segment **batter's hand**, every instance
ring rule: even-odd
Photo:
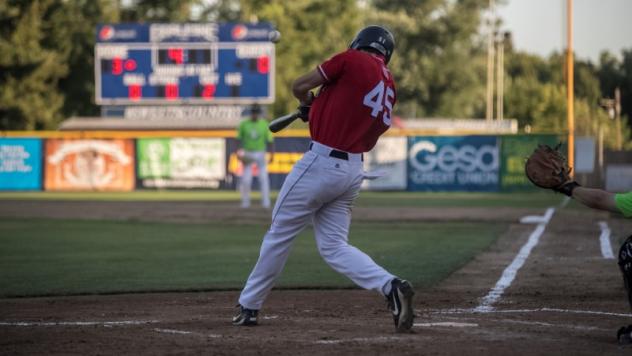
[[[298,108],[298,117],[304,122],[308,122],[309,120],[309,114],[311,107],[311,105],[300,105]]]
[[[307,100],[303,101],[301,101],[299,106],[298,109],[299,114],[298,117],[304,122],[308,122],[309,118],[309,113],[314,97],[313,91],[309,91],[307,96]]]

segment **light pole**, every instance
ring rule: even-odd
[[[573,8],[573,0],[567,0],[567,53],[566,57],[567,65],[567,112],[568,134],[568,162],[570,167],[574,168],[574,131],[575,127],[574,118],[574,84],[573,39],[573,18],[572,14]],[[574,171],[571,171],[571,175],[574,175]]]
[[[496,47],[497,45],[496,54],[497,57],[496,72],[497,70],[496,77],[497,82],[496,87],[496,100],[497,98],[496,107],[496,117],[498,121],[502,121],[504,118],[504,49],[506,34],[506,32],[500,32],[496,39]]]
[[[623,149],[622,143],[621,122],[621,95],[619,87],[617,87],[616,86],[614,95],[615,97],[614,101],[615,101],[614,109],[616,122],[617,138],[617,147],[618,151]]]
[[[489,0],[489,8],[490,14],[488,14],[487,22],[489,33],[487,47],[487,72],[486,95],[486,121],[491,122],[493,118],[493,97],[494,85],[493,80],[494,74],[493,72],[494,62],[495,20],[496,22],[495,13],[495,7],[494,0]]]

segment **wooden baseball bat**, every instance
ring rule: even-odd
[[[269,123],[269,130],[274,133],[278,132],[283,129],[289,125],[298,118],[299,114],[299,112],[298,111],[293,113],[285,115],[275,119]]]

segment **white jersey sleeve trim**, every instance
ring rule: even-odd
[[[326,74],[322,68],[321,65],[317,65],[319,66],[317,67],[320,73],[326,81],[330,81]]]

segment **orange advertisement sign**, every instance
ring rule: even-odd
[[[102,140],[86,140],[76,139],[72,140],[56,139],[48,139],[45,146],[45,189],[62,191],[75,190],[129,191],[133,189],[135,184],[134,171],[134,141],[122,139]]]

